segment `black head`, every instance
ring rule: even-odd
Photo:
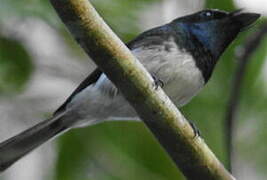
[[[238,33],[248,27],[260,17],[260,15],[255,13],[245,13],[240,10],[232,12],[228,12],[217,10],[205,10],[186,16],[174,20],[171,24],[177,25],[190,35],[193,35],[204,47],[208,49],[216,60],[218,59],[228,45],[234,40]]]

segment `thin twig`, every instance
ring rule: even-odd
[[[166,95],[160,87],[156,89],[152,78],[146,70],[105,23],[95,10],[88,0],[50,0],[57,12],[59,16],[68,28],[77,41],[83,48],[86,52],[120,90],[124,96],[134,108],[138,114],[169,154],[170,156],[186,177],[191,180],[232,180],[234,179],[218,160],[201,138],[194,138],[194,133],[190,125]]]
[[[233,151],[233,138],[234,132],[237,122],[236,116],[237,114],[240,98],[240,93],[245,75],[246,70],[250,60],[251,60],[251,56],[259,46],[263,38],[267,33],[267,22],[260,27],[258,31],[251,35],[250,36],[246,42],[237,55],[238,63],[237,68],[232,85],[229,101],[227,108],[225,119],[226,144],[227,150],[228,160],[227,164],[230,171],[232,171],[232,164],[234,152]]]

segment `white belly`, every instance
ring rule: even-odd
[[[164,82],[164,88],[163,88],[165,92],[177,106],[182,106],[189,102],[199,91],[203,87],[205,83],[204,79],[200,70],[196,66],[195,61],[191,55],[184,50],[179,49],[172,39],[165,43],[169,48],[167,52],[163,46],[157,46],[153,48],[147,48],[141,47],[136,49],[132,51],[133,53],[141,62],[147,68],[149,72],[155,74],[158,78]]]

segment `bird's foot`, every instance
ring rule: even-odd
[[[159,87],[163,88],[164,86],[164,82],[160,79],[154,74],[152,74],[152,76],[154,80],[155,89],[157,90],[158,88]]]
[[[188,121],[192,128],[194,132],[194,138],[201,137],[201,133],[199,129],[197,127],[193,121],[189,120]]]

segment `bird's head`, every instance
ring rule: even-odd
[[[191,15],[178,18],[173,21],[172,24],[181,28],[190,36],[194,36],[203,46],[209,50],[215,59],[218,59],[225,49],[235,38],[239,32],[245,29],[258,19],[261,15],[254,13],[246,13],[240,10],[232,12],[227,12],[219,10],[204,10],[199,12],[198,12]]]

